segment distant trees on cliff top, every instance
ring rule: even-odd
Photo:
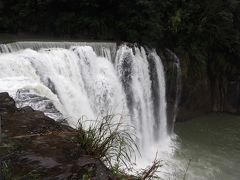
[[[240,45],[240,0],[138,0],[25,0],[21,1],[17,0],[2,0],[0,3],[0,33],[17,33],[21,32],[28,33],[45,34],[51,36],[64,36],[76,38],[114,40],[145,43],[145,44],[156,47],[167,47],[176,51],[182,58],[189,59],[193,64],[199,68],[199,72],[209,71],[212,75],[217,77],[230,72],[233,74],[237,73],[239,65]],[[217,67],[218,71],[214,71]]]

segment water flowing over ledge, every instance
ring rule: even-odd
[[[37,51],[44,48],[61,48],[68,49],[72,46],[91,46],[97,55],[107,57],[108,59],[115,56],[116,50],[116,43],[110,42],[46,42],[28,41],[25,41],[21,42],[17,42],[5,44],[0,44],[0,53],[9,53],[19,51],[19,50],[30,49]]]
[[[146,50],[142,47],[133,46],[129,48],[125,43],[117,48],[116,43],[92,43],[58,42],[15,42],[17,43],[4,44],[0,45],[0,79],[0,92],[9,92],[12,97],[17,101],[19,106],[28,105],[36,109],[44,112],[49,116],[55,119],[67,117],[68,122],[71,126],[75,126],[79,118],[84,115],[90,119],[96,119],[101,116],[109,114],[119,114],[123,115],[125,119],[125,123],[134,127],[136,132],[136,140],[142,155],[148,162],[152,161],[155,156],[156,151],[160,149],[166,149],[169,142],[170,137],[167,130],[166,99],[166,90],[164,68],[160,58],[154,50]]]

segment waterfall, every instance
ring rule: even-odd
[[[174,80],[173,85],[174,83],[174,95],[171,95],[174,97],[174,101],[172,105],[172,109],[171,109],[169,114],[170,114],[168,118],[169,118],[169,129],[172,134],[174,130],[174,125],[176,120],[178,108],[179,103],[181,95],[182,84],[181,83],[181,72],[180,61],[176,54],[170,50],[168,49],[166,49],[166,54],[168,59],[169,58],[171,62],[172,66],[171,68],[174,74],[175,79]]]
[[[31,49],[36,51],[45,48],[45,49],[50,48],[63,48],[68,49],[72,46],[91,46],[96,54],[107,58],[111,61],[112,60],[111,58],[115,56],[116,50],[116,43],[104,42],[44,42],[28,41],[25,41],[21,42],[17,42],[5,44],[0,44],[0,53],[9,53],[18,51],[24,49]]]
[[[159,101],[157,109],[159,115],[156,117],[159,119],[155,120],[158,122],[158,126],[157,126],[159,130],[156,132],[160,133],[160,137],[162,138],[166,138],[167,134],[167,130],[166,132],[167,127],[167,123],[166,106],[167,106],[166,99],[166,85],[165,81],[164,68],[162,62],[160,58],[157,54],[156,51],[152,51],[150,55],[151,55],[155,65],[155,67],[157,71],[157,79],[159,95],[158,94]],[[159,124],[160,122],[160,126]]]
[[[117,70],[119,76],[121,80],[126,94],[128,107],[131,114],[131,119],[134,126],[136,129],[139,143],[141,151],[147,153],[150,146],[156,142],[153,141],[163,138],[167,135],[166,105],[165,92],[165,83],[163,67],[160,58],[154,50],[147,55],[143,47],[138,48],[138,47],[131,48],[125,45],[122,45],[117,52],[115,66]],[[157,97],[153,97],[152,88],[152,82],[150,77],[151,73],[149,70],[149,64],[148,59],[154,63],[157,71],[155,79],[159,85],[158,93]],[[154,111],[154,105],[153,98],[158,98],[159,106],[156,108],[160,116],[155,116]],[[157,134],[157,137],[154,136]],[[154,58],[147,58],[152,57]]]
[[[126,119],[127,123],[135,127],[137,143],[143,156],[147,154],[152,158],[155,154],[150,152],[150,148],[154,147],[161,148],[157,145],[168,136],[167,131],[166,105],[164,68],[160,58],[154,50],[146,50],[142,47],[129,47],[123,44],[117,50],[116,43],[88,43],[66,42],[15,42],[17,43],[4,44],[0,45],[0,87],[0,92],[9,92],[12,97],[16,100],[19,106],[24,105],[28,105],[38,110],[41,110],[54,119],[67,117],[68,122],[71,126],[75,126],[79,118],[84,115],[90,119],[95,119],[110,113],[128,115],[131,117]],[[150,71],[154,67],[154,72]]]

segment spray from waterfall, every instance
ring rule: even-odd
[[[9,92],[12,97],[17,101],[19,105],[29,105],[35,109],[44,111],[48,115],[56,119],[66,117],[70,126],[75,126],[79,118],[84,115],[91,119],[97,119],[97,117],[106,115],[110,113],[126,115],[126,123],[131,125],[135,128],[136,136],[136,140],[143,157],[147,156],[152,160],[155,156],[154,152],[150,149],[162,148],[158,143],[168,138],[167,128],[166,101],[166,90],[164,68],[160,58],[154,50],[146,50],[142,47],[122,45],[117,49],[115,43],[86,43],[64,42],[17,42],[15,43],[0,45],[0,87],[0,92]]]

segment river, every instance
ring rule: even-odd
[[[175,126],[175,132],[177,135],[177,141],[178,147],[173,158],[172,163],[175,163],[175,173],[172,173],[172,177],[175,177],[175,179],[183,179],[186,170],[189,163],[189,166],[185,179],[190,179],[229,180],[239,180],[240,178],[240,116],[236,116],[227,114],[211,114],[196,118],[190,121],[182,123],[177,123]]]

